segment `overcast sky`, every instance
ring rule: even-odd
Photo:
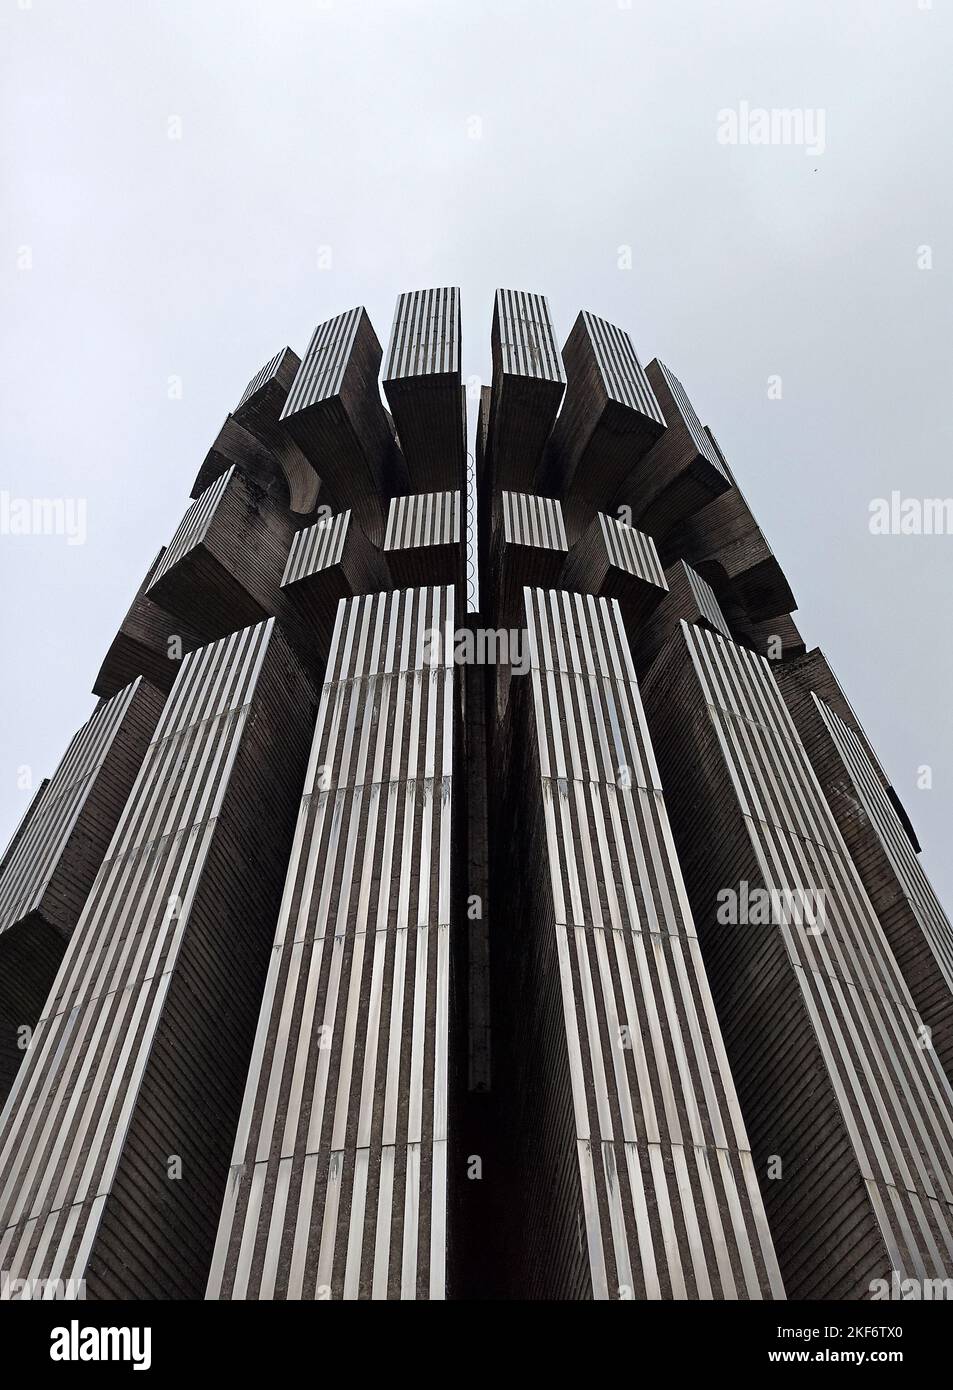
[[[488,379],[492,293],[498,285],[546,293],[562,341],[582,306],[627,328],[643,361],[657,354],[679,375],[704,421],[710,424],[793,586],[807,643],[823,646],[921,834],[925,864],[949,910],[953,904],[952,535],[870,535],[868,509],[873,498],[951,495],[952,27],[949,0],[793,0],[789,3],[581,0],[3,0],[0,24],[0,285],[2,289],[0,496],[82,500],[87,539],[0,534],[4,674],[0,728],[0,843],[29,802],[28,778],[48,775],[94,704],[89,691],[107,646],[155,552],[174,532],[206,448],[250,377],[283,344],[302,352],[316,322],[363,302],[385,344],[398,291],[447,283],[462,286],[465,375]],[[802,144],[757,144],[757,109],[803,112]]]

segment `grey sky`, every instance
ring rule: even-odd
[[[593,0],[446,0],[432,3],[308,0],[3,0],[0,36],[2,124],[0,489],[14,497],[85,498],[88,540],[71,547],[63,537],[0,535],[4,672],[0,729],[0,841],[4,841],[30,799],[20,769],[46,776],[95,702],[88,693],[107,646],[156,549],[173,534],[202,456],[249,378],[284,343],[302,351],[316,322],[363,302],[385,344],[398,291],[442,283],[462,286],[465,374],[488,378],[492,292],[499,285],[547,293],[561,341],[583,306],[629,329],[643,362],[657,354],[674,369],[719,440],[799,599],[798,621],[810,645],[822,645],[880,754],[924,842],[924,866],[952,908],[953,725],[950,721],[953,536],[870,535],[871,498],[951,496],[951,167],[953,22],[945,0],[792,0],[787,4]],[[823,112],[826,149],[815,156],[796,146],[719,144],[719,111],[742,104]],[[920,766],[932,768],[932,790],[917,789]],[[778,375],[783,398],[769,399],[768,378]],[[169,378],[181,379],[181,399],[169,399]]]

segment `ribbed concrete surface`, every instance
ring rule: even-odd
[[[452,584],[458,587],[459,607],[463,611],[463,590],[465,555],[463,529],[465,498],[458,490],[408,495],[391,501],[385,538],[384,551],[395,587],[400,588]]]
[[[93,693],[102,698],[110,698],[141,675],[157,688],[168,692],[178,674],[182,657],[208,641],[208,635],[194,626],[173,617],[148,598],[148,589],[164,558],[165,550],[163,546],[153,562],[104,658],[93,687]]]
[[[281,413],[281,427],[298,445],[332,495],[338,508],[353,510],[366,534],[378,545],[382,544],[387,497],[407,490],[407,473],[380,398],[378,380],[382,353],[379,341],[364,307],[357,307],[317,325]]]
[[[570,551],[560,581],[565,588],[619,600],[622,613],[630,638],[634,636],[651,613],[665,598],[668,587],[655,544],[651,537],[616,519],[599,512]]]
[[[20,1029],[34,1030],[72,933],[106,851],[160,715],[164,696],[139,678],[109,701],[103,702],[72,739],[60,763],[4,860],[0,876],[0,1103],[5,1100],[23,1058],[26,1038]]]
[[[612,509],[623,505],[629,508],[632,523],[653,535],[661,548],[671,530],[732,486],[717,450],[703,428],[682,384],[664,364],[654,359],[646,368],[646,375],[660,406],[667,428],[650,453],[627,479],[621,478]]]
[[[174,694],[110,850],[125,791],[81,833],[55,829],[45,794],[0,865],[0,899],[15,915],[0,933],[0,1015],[43,1018],[0,1128],[0,1271],[86,1273],[93,1296],[378,1297],[748,1298],[780,1294],[774,1244],[794,1295],[865,1298],[870,1276],[949,1270],[952,1166],[946,1058],[953,940],[918,863],[915,831],[821,653],[805,653],[790,589],[715,440],[668,366],[642,363],[625,328],[582,310],[560,354],[547,300],[536,291],[498,290],[491,331],[492,385],[480,387],[473,477],[467,472],[460,291],[441,287],[401,294],[386,355],[360,305],[318,323],[303,358],[273,344],[197,466],[192,506],[124,617],[95,683],[107,701],[140,676]],[[719,892],[822,890],[833,919],[820,935],[718,922]],[[52,907],[72,894],[77,930],[47,1006],[64,938]],[[633,668],[645,687],[665,775],[660,783]],[[86,867],[62,872],[75,839]]]
[[[508,1131],[515,1141],[511,1249],[515,1286],[528,1296],[550,1298],[757,1298],[783,1295],[753,1166],[681,878],[619,608],[614,602],[569,593],[526,589],[525,599],[533,669],[509,708],[509,788],[499,833],[503,845],[512,835],[511,882],[515,892],[499,975],[507,983]]]
[[[320,498],[322,505],[334,506],[333,494],[322,486],[321,480],[297,444],[280,423],[289,393],[301,365],[300,357],[287,346],[273,356],[251,380],[242,395],[231,419],[242,429],[258,440],[275,460],[284,475],[291,511],[305,515],[312,513]]]
[[[726,617],[711,586],[689,565],[680,560],[669,566],[665,573],[666,593],[645,622],[634,634],[634,656],[636,668],[641,680],[651,667],[658,654],[678,630],[683,621],[711,629],[730,639],[731,633]]]
[[[749,1133],[785,1284],[791,1297],[865,1298],[873,1278],[950,1277],[953,1269],[953,1093],[934,1053],[922,1047],[919,1016],[766,661],[713,633],[685,624],[655,665],[645,687],[647,709],[720,1021]],[[722,890],[775,892],[777,907],[765,923],[752,914],[736,924],[718,919]],[[769,1163],[782,1164],[772,1180]]]
[[[268,944],[292,833],[295,796],[304,770],[312,707],[309,689],[271,620],[190,655],[174,686],[43,1011],[35,1039],[0,1119],[0,1266],[14,1278],[86,1279],[88,1297],[198,1297],[204,1288],[267,962]]]
[[[454,628],[453,588],[422,589],[342,601],[314,739],[208,1290],[210,1298],[444,1298],[446,1287],[449,1012],[455,672],[451,648],[432,641]]]
[[[280,586],[295,531],[290,513],[233,466],[192,503],[156,567],[145,596],[173,617],[218,637],[277,613],[284,617]]]
[[[587,311],[580,312],[562,352],[568,381],[565,401],[556,422],[537,475],[537,491],[563,498],[570,543],[583,533],[598,509],[608,507],[627,479],[640,476],[641,460],[665,432],[666,418],[627,332]]]
[[[499,488],[531,493],[539,464],[565,391],[566,378],[546,297],[528,292],[499,289],[495,294],[491,336],[493,375],[487,422],[487,458],[485,500]]]
[[[450,287],[405,292],[398,297],[384,372],[383,387],[407,465],[410,490],[419,494],[464,487],[466,464],[466,401],[461,372],[460,290]]]
[[[295,534],[282,580],[282,596],[290,605],[299,621],[300,639],[305,647],[312,645],[317,655],[317,670],[323,675],[330,648],[339,602],[343,598],[390,588],[392,582],[385,556],[366,536],[352,512],[348,510],[323,520]]]
[[[568,551],[562,504],[556,499],[504,490],[492,520],[492,537],[489,555],[488,609],[499,623],[522,625],[524,620],[523,589],[525,585],[554,585],[561,575]]]
[[[811,668],[797,663],[792,668],[778,667],[777,679],[819,781],[918,1010],[931,1033],[922,1043],[933,1048],[949,1080],[953,1081],[953,929],[925,873],[881,771],[869,755],[864,735],[810,688]]]

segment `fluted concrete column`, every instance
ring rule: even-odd
[[[501,845],[512,844],[508,864],[513,900],[494,958],[506,1019],[507,1102],[506,1131],[512,1138],[514,1175],[508,1260],[524,1297],[612,1299],[783,1297],[783,1292],[752,1160],[669,827],[665,803],[617,602],[569,593],[526,589],[525,602],[532,660],[531,676],[516,680],[507,713],[507,788],[498,827]]]
[[[203,1292],[255,1026],[313,717],[312,693],[272,619],[193,653],[184,661],[45,1005],[33,1041],[0,1119],[0,1267],[17,1279],[84,1281],[87,1298],[196,1298]],[[73,1281],[68,1296],[83,1296]]]
[[[330,658],[231,1168],[208,1289],[209,1298],[372,1299],[443,1299],[447,1287],[450,982],[454,863],[455,670],[452,656],[453,588],[432,587],[341,601]]]
[[[766,660],[705,629],[683,624],[645,682],[646,705],[717,1010],[749,1133],[785,1284],[792,1298],[867,1298],[874,1280],[953,1276],[953,1092],[933,1049],[924,1045],[924,1026]]]

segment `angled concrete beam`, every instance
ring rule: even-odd
[[[796,610],[796,602],[787,580],[738,486],[713,433],[706,427],[704,432],[732,485],[714,500],[680,521],[666,536],[660,547],[663,559],[667,565],[677,558],[684,558],[717,588],[724,602],[737,608],[752,625]]]
[[[787,661],[804,655],[807,650],[805,641],[792,617],[788,613],[756,623],[750,622],[744,614],[734,613],[732,617],[736,639],[742,644],[749,646],[760,655],[772,661]]]
[[[504,491],[500,494],[492,535],[491,572],[495,601],[491,610],[495,622],[503,626],[523,626],[524,618],[523,590],[525,586],[548,587],[558,583],[569,551],[560,500],[525,493]]]
[[[274,452],[230,413],[205,457],[189,496],[195,499],[223,474],[233,466],[286,506],[290,500],[287,479]]]
[[[0,859],[0,875],[2,875],[14,852],[24,835],[43,798],[50,779],[44,777],[35,790],[29,804],[23,813],[12,834]]]

